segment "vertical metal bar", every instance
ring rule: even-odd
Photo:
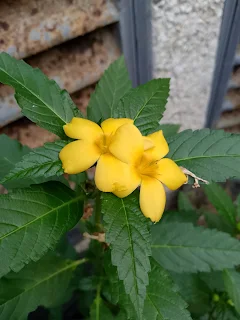
[[[123,51],[134,88],[135,87],[148,81],[152,78],[152,55],[151,32],[151,2],[144,0],[120,0],[120,29]]]
[[[208,110],[206,120],[206,127],[212,127],[219,116],[220,115],[224,97],[227,89],[227,85],[232,69],[235,54],[237,45],[239,41],[240,27],[240,2],[237,0],[226,0],[225,2],[222,21],[221,27],[217,54],[215,67],[212,84],[212,88],[208,106]]]

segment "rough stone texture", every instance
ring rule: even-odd
[[[114,22],[118,21],[118,11],[113,1],[109,0],[46,0],[42,1],[36,0],[5,0],[0,2],[0,52],[5,51],[17,58],[24,58],[50,48],[55,45],[91,31],[95,29]]]
[[[26,62],[32,66],[40,68],[49,78],[53,79],[58,83],[60,87],[65,89],[70,93],[75,92],[98,81],[101,76],[111,63],[119,57],[120,51],[115,32],[116,32],[115,25],[113,25],[95,31],[85,36],[74,39],[58,46],[54,47],[47,51],[42,52],[30,58],[26,59]],[[0,127],[22,116],[21,111],[16,102],[14,96],[14,90],[7,86],[0,85]]]
[[[214,66],[224,0],[152,0],[153,24],[153,48],[154,70],[154,77],[171,77],[171,92],[170,97],[164,117],[163,122],[181,123],[181,129],[191,128],[194,129],[200,128],[204,125]]]

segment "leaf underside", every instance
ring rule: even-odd
[[[1,258],[0,271],[0,277],[6,274],[12,270],[17,272],[30,262],[39,260],[49,249],[53,249],[60,238],[78,222],[82,214],[83,200],[83,195],[76,196],[74,192],[61,183],[54,182],[54,183],[49,182],[41,185],[36,185],[26,189],[20,189],[12,192],[7,195],[0,195],[0,254]]]

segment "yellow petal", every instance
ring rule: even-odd
[[[133,124],[134,121],[132,119],[124,118],[120,118],[116,119],[112,118],[109,118],[102,122],[101,125],[102,129],[105,134],[114,134],[119,127],[125,124]]]
[[[103,154],[98,161],[95,174],[95,182],[98,189],[104,192],[112,192],[120,197],[124,197],[128,195],[134,191],[140,183],[140,177],[136,175],[129,165],[120,161],[110,154]]]
[[[150,155],[151,155],[152,159],[159,160],[165,156],[169,152],[169,148],[167,142],[164,137],[163,134],[162,130],[161,130],[147,136],[147,138],[151,139],[155,147],[152,148],[147,150],[146,153]]]
[[[140,191],[140,204],[141,210],[146,217],[151,219],[152,222],[158,222],[161,218],[164,211],[166,200],[166,194],[163,185],[156,179],[147,177],[142,180]]]
[[[101,127],[96,124],[96,123],[86,119],[74,117],[71,121],[71,122],[63,126],[66,135],[71,138],[76,139],[81,139],[89,141],[94,141],[100,137],[103,133]]]
[[[113,137],[109,147],[110,152],[117,158],[122,161],[126,163],[130,163],[135,161],[141,157],[143,153],[143,139],[141,134],[137,127],[132,124],[126,124],[124,125],[123,125],[118,129]]]
[[[144,146],[144,150],[147,150],[153,148],[155,146],[153,141],[151,141],[153,140],[149,138],[144,136],[143,139]]]
[[[164,158],[158,162],[157,175],[157,179],[167,186],[169,189],[174,190],[178,189],[181,186],[187,181],[187,177],[186,176],[178,166],[175,162],[170,159],[166,158]]]
[[[65,146],[61,151],[59,155],[65,173],[72,174],[76,174],[84,171],[91,167],[98,159],[100,155],[99,149],[97,147],[94,143],[90,143],[84,140],[80,140],[69,143]]]

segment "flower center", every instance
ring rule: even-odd
[[[137,171],[138,175],[143,176],[147,176],[155,178],[158,176],[158,161],[153,161],[152,158],[145,154],[143,154],[142,158],[137,160],[134,166],[136,171]]]
[[[109,150],[108,149],[112,139],[112,135],[102,134],[96,141],[95,143],[100,150],[101,154],[104,154],[109,152]]]

